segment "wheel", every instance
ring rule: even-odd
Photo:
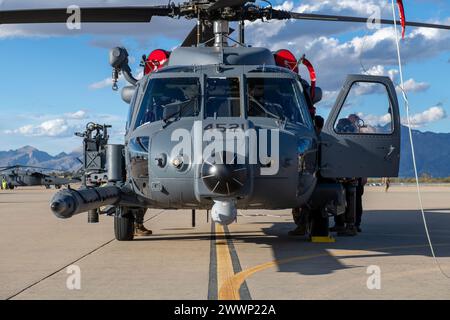
[[[114,217],[114,226],[115,236],[116,240],[121,241],[129,241],[133,240],[134,236],[134,218],[129,216],[121,216],[116,213]]]
[[[55,189],[61,189],[61,185],[55,185]]]

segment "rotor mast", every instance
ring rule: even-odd
[[[227,47],[228,45],[229,24],[229,22],[225,20],[217,20],[213,22],[214,42],[214,47]]]

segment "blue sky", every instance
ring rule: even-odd
[[[82,129],[84,123],[91,120],[113,124],[113,142],[120,142],[128,107],[117,92],[113,92],[109,83],[111,69],[108,64],[108,49],[116,45],[126,45],[132,57],[134,71],[139,71],[139,57],[157,48],[171,49],[179,43],[192,27],[193,21],[171,21],[155,18],[150,24],[138,25],[83,25],[81,32],[69,32],[64,25],[0,26],[0,56],[2,75],[0,90],[1,97],[0,106],[2,112],[0,150],[15,149],[25,145],[32,145],[53,155],[62,151],[69,152],[80,146],[80,139],[73,136],[73,132]],[[393,33],[391,29],[369,30],[364,26],[350,24],[306,22],[289,22],[255,23],[248,27],[247,41],[256,45],[268,46],[272,49],[290,48],[297,56],[305,52],[317,69],[318,83],[327,94],[317,111],[325,117],[347,73],[362,72],[361,62],[369,73],[390,75],[397,85],[400,78],[396,72],[394,42],[384,40]],[[450,87],[449,83],[450,65],[450,31],[435,33],[412,28],[407,28],[407,39],[401,43],[404,56],[404,78],[408,81],[411,110],[417,129],[424,131],[450,132]],[[277,1],[283,8],[307,12],[368,16],[367,9],[381,5],[383,18],[392,18],[390,4],[386,6],[384,1],[366,0],[316,1],[309,0],[289,2]],[[446,1],[405,0],[407,20],[450,23],[450,3]],[[154,4],[158,1],[87,1],[59,1],[57,6],[54,1],[0,0],[0,10],[19,8],[52,7],[76,3],[81,5]]]

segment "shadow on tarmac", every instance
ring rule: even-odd
[[[329,274],[339,270],[360,267],[345,265],[340,262],[340,258],[331,254],[328,249],[339,250],[360,250],[375,251],[366,255],[359,253],[353,257],[377,257],[415,255],[431,257],[431,253],[426,236],[420,211],[405,210],[373,211],[365,211],[362,224],[363,232],[355,237],[335,237],[336,243],[310,243],[306,237],[296,237],[288,236],[288,232],[296,226],[291,222],[281,222],[269,223],[269,227],[262,227],[263,234],[255,232],[231,232],[231,237],[239,251],[239,243],[252,243],[262,247],[270,247],[273,253],[273,260],[278,261],[295,257],[304,257],[312,255],[320,255],[311,259],[294,261],[287,263],[277,263],[278,272],[293,272],[305,275],[312,275]],[[430,234],[435,251],[437,257],[450,257],[450,214],[438,213],[444,209],[435,210],[427,210],[426,217]],[[169,240],[208,241],[212,238],[210,233],[199,233],[160,234],[147,238],[139,238],[134,241],[165,241]],[[344,257],[351,258],[351,252]],[[189,230],[189,228],[182,228],[177,230]],[[253,224],[258,222],[253,221],[246,224]],[[267,224],[267,222],[260,222],[260,224]],[[332,218],[329,223],[332,225]]]

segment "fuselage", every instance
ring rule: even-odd
[[[168,66],[139,80],[130,108],[126,131],[125,155],[127,163],[127,176],[134,190],[149,207],[174,208],[210,208],[215,200],[235,201],[237,208],[256,208],[277,209],[299,207],[307,201],[316,185],[318,142],[299,75],[287,69],[275,66],[271,51],[259,48],[228,48],[182,48],[173,52]]]

